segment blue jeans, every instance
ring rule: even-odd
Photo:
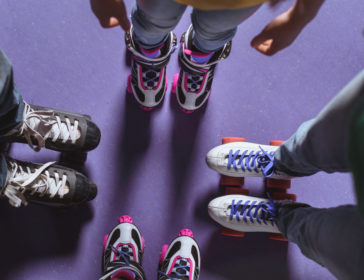
[[[170,0],[138,0],[132,11],[132,22],[134,30],[135,38],[138,44],[145,48],[152,48],[158,46],[168,37],[168,33],[173,30],[178,23],[184,12],[187,6]],[[195,9],[194,8],[191,17],[194,32],[193,43],[198,49],[204,52],[208,52],[215,51],[221,48],[234,37],[238,25],[245,20],[259,8],[259,5],[257,6],[233,10],[204,11]]]
[[[12,129],[18,125],[22,119],[23,112],[24,108],[24,104],[23,100],[14,83],[13,78],[13,72],[12,67],[9,61],[3,52],[0,49],[0,136],[5,134]],[[0,152],[0,192],[4,185],[6,180],[7,172],[7,167],[4,155]]]
[[[326,209],[319,209],[310,207],[294,208],[282,208],[278,217],[278,227],[288,240],[297,244],[304,255],[324,266],[339,279],[363,279],[364,271],[364,221],[357,206],[349,205]],[[302,124],[294,135],[282,144],[275,154],[275,167],[294,176],[304,176],[311,175],[319,171],[331,172],[350,172],[350,166],[348,158],[349,154],[349,129],[353,114],[358,111],[364,112],[364,71],[362,71],[319,113],[317,117]],[[359,202],[363,200],[359,196]]]

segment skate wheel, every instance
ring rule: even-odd
[[[184,236],[188,236],[192,238],[194,237],[192,236],[194,236],[192,231],[189,229],[182,229],[178,234],[179,237]]]
[[[145,241],[144,237],[142,237],[142,238],[142,252],[144,255]]]
[[[233,187],[226,187],[225,190],[225,194],[229,195],[230,194],[234,194],[249,195],[249,190],[245,188]]]
[[[236,142],[245,142],[246,140],[245,138],[235,137],[223,137],[222,140],[222,144],[224,144]]]
[[[106,234],[104,237],[103,247],[104,251],[105,251],[107,243],[107,242],[109,235],[110,234]]]
[[[283,241],[287,242],[288,241],[282,234],[276,233],[271,233],[268,238],[272,240]]]
[[[279,140],[271,140],[270,143],[271,146],[279,146],[285,141]]]
[[[175,74],[173,79],[172,88],[171,92],[174,94],[176,93],[179,76],[179,73],[178,73],[176,74]]]
[[[119,224],[124,223],[129,223],[133,224],[133,220],[130,216],[126,215],[122,215],[124,216],[119,217],[118,222]]]
[[[243,237],[245,236],[244,232],[241,232],[230,229],[223,227],[221,229],[221,235],[233,237]]]
[[[159,263],[161,266],[165,258],[167,251],[169,247],[169,245],[163,245],[161,251],[159,262]]]
[[[276,193],[272,193],[272,198],[275,200],[289,200],[296,201],[297,197],[297,195],[295,194],[284,193],[274,192]]]
[[[285,189],[289,189],[291,186],[291,180],[275,179],[268,178],[266,181],[266,187],[269,188]]]
[[[221,175],[220,181],[220,185],[225,186],[242,186],[244,183],[244,177],[234,177],[223,175]]]
[[[131,74],[128,75],[127,86],[127,91],[130,95],[131,94],[133,93],[131,83]]]

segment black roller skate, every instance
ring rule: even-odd
[[[208,53],[202,53],[193,46],[192,41],[192,37],[193,29],[191,25],[181,38],[181,46],[179,52],[179,61],[181,69],[179,73],[174,76],[172,88],[172,92],[175,93],[179,104],[182,111],[186,113],[191,113],[205,104],[210,94],[215,68],[217,63],[228,56],[230,52],[232,42],[230,41],[223,46],[220,50]]]
[[[127,47],[132,54],[132,66],[131,73],[128,77],[128,93],[132,94],[142,109],[149,111],[161,103],[165,95],[167,88],[166,66],[172,53],[174,52],[177,42],[176,35],[172,32],[170,32],[169,36],[163,44],[153,49],[144,49],[136,44],[133,38],[133,27],[131,27],[130,31],[125,33],[125,42]]]
[[[0,196],[8,199],[10,204],[15,207],[20,207],[22,204],[26,206],[30,202],[51,206],[66,207],[94,199],[97,194],[97,188],[95,184],[87,179],[84,175],[72,169],[56,165],[52,161],[45,164],[38,164],[20,161],[9,158],[6,158],[7,168],[8,168],[7,177],[3,188],[1,189]]]

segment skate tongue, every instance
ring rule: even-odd
[[[161,45],[155,48],[150,49],[146,49],[141,47],[140,48],[143,55],[149,58],[157,58],[161,56],[161,49],[163,48],[164,44]]]
[[[184,51],[187,55],[191,56],[191,61],[200,64],[204,64],[208,63],[210,59],[214,53],[215,52],[204,53],[196,51],[191,50],[189,49],[185,49]]]

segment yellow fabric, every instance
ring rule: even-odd
[[[192,6],[197,9],[202,10],[234,10],[247,7],[258,5],[268,1],[270,0],[174,0],[179,3]]]

